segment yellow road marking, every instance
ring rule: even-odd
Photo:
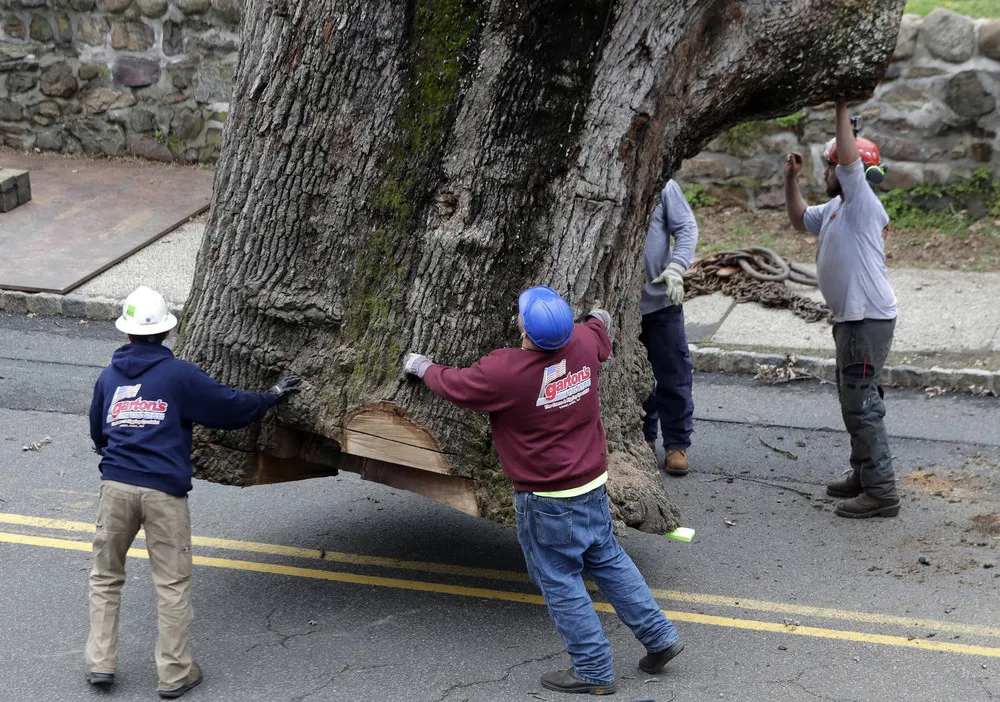
[[[381,587],[539,605],[545,605],[542,597],[534,594],[349,573],[251,561],[195,556],[192,562],[197,565]],[[895,636],[803,626],[790,627],[783,624],[675,611],[663,611],[669,618],[676,621],[757,631],[821,638],[952,653],[1000,658],[1000,648],[917,639]],[[0,542],[89,552],[91,544],[85,542],[0,532]],[[132,547],[127,555],[148,560],[148,551]],[[610,604],[599,602],[594,604],[596,611],[614,612]]]
[[[757,611],[922,629],[976,636],[1000,638],[1000,627],[933,620],[768,601],[652,588],[654,597],[664,600]],[[479,568],[440,563],[416,561],[219,538],[192,536],[192,543],[197,546],[335,562],[436,574],[473,577],[482,579],[531,584],[526,572]],[[96,527],[91,523],[4,513],[0,513],[0,522],[25,526],[69,531],[94,533]],[[597,591],[596,584],[588,582],[588,590]],[[144,538],[141,530],[138,538]]]

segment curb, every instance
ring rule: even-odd
[[[31,293],[20,291],[0,290],[0,311],[23,314],[30,313],[41,315],[53,315],[100,320],[116,320],[122,313],[122,302],[117,299],[101,297],[92,297],[75,294]],[[179,317],[184,305],[172,304],[168,303],[168,310]]]
[[[907,365],[887,366],[883,369],[882,386],[898,387],[939,388],[946,391],[1000,396],[1000,371],[990,371],[976,368],[950,369],[935,367],[928,369]],[[695,370],[700,372],[757,374],[760,365],[779,366],[786,364],[785,354],[764,353],[689,345]],[[836,383],[836,365],[834,359],[805,356],[797,356],[794,368],[806,371],[818,379],[832,383]]]
[[[0,311],[23,314],[53,315],[100,320],[115,320],[121,315],[121,300],[102,297],[90,297],[76,294],[30,293],[20,291],[0,290]],[[940,388],[945,391],[1000,396],[1000,372],[973,368],[953,369],[934,367],[928,369],[907,365],[884,367],[882,385],[893,387]],[[695,371],[699,372],[757,374],[760,366],[780,366],[786,363],[786,355],[726,349],[689,344]],[[835,363],[834,359],[806,356],[796,356],[795,368],[803,370],[823,381],[835,383]],[[169,311],[180,318],[183,305],[167,303]]]

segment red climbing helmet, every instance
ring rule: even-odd
[[[856,142],[865,171],[866,180],[873,186],[880,184],[885,177],[886,167],[882,164],[879,149],[875,143],[867,139],[855,136]],[[824,156],[828,165],[839,164],[839,160],[836,151],[836,138],[828,141],[824,148]]]
[[[875,143],[865,138],[860,137],[856,137],[856,141],[861,159],[866,168],[881,165],[881,159],[879,149]],[[836,152],[836,138],[828,140],[824,148],[824,156],[835,164],[839,164],[839,160]]]

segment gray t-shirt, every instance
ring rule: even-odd
[[[836,166],[836,173],[844,194],[823,205],[808,207],[803,218],[806,229],[819,237],[816,259],[819,287],[837,322],[857,321],[865,319],[894,319],[897,314],[897,301],[889,281],[885,260],[883,231],[889,223],[889,218],[880,200],[866,181],[862,161],[859,159],[848,167]]]
[[[659,276],[671,262],[677,262],[686,269],[691,265],[699,235],[696,219],[680,187],[671,179],[665,185],[654,211],[644,246],[643,261],[645,279],[640,299],[640,313],[644,315],[670,306],[671,302],[666,298],[666,284],[652,284],[652,280]],[[674,246],[669,242],[674,238]]]

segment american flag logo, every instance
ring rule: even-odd
[[[556,379],[566,374],[566,360],[564,359],[559,363],[545,368],[543,379],[543,386]]]
[[[135,384],[137,385],[118,386],[111,401],[112,405],[123,399],[132,398],[137,396],[141,388],[141,384]]]

